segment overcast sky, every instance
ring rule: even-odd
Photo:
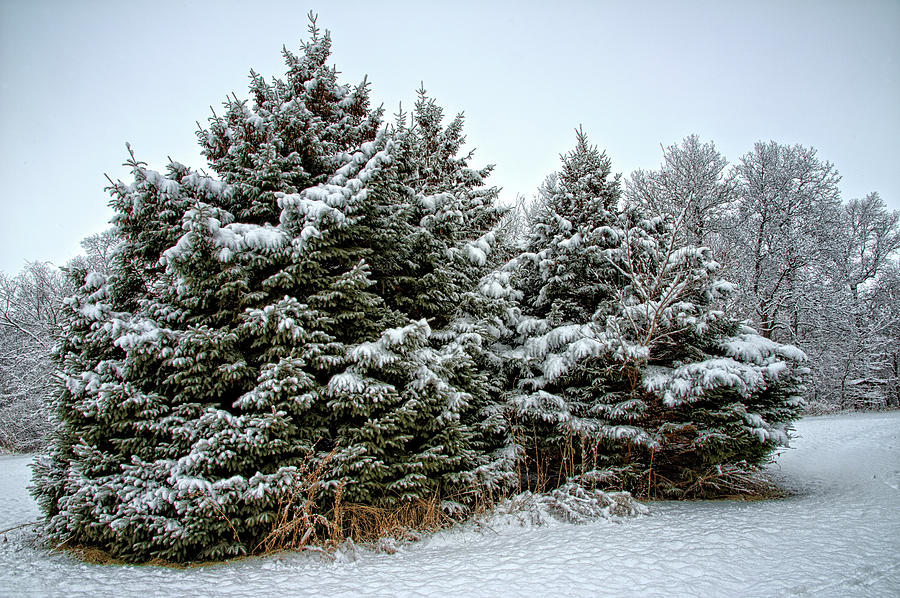
[[[811,146],[839,169],[844,200],[878,191],[892,209],[900,209],[900,3],[896,0],[649,2],[463,2],[350,2],[256,1],[164,2],[0,0],[0,198],[0,270],[13,274],[30,260],[48,260],[60,266],[80,251],[80,239],[106,228],[110,215],[104,175],[126,179],[124,142],[131,142],[139,158],[162,170],[169,157],[195,167],[205,167],[193,132],[232,91],[245,98],[250,67],[267,77],[283,75],[282,44],[296,50],[306,33],[308,10],[319,13],[319,25],[332,31],[335,62],[344,82],[357,83],[368,73],[374,102],[394,113],[399,103],[411,104],[421,81],[449,114],[465,110],[469,145],[477,149],[474,164],[496,163],[493,183],[504,187],[503,199],[531,194],[575,142],[574,129],[581,124],[593,142],[608,151],[617,173],[659,167],[662,148],[694,133],[713,141],[730,162],[736,162],[759,140]]]

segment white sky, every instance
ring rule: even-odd
[[[126,179],[124,142],[131,142],[139,158],[162,170],[169,157],[195,167],[206,167],[196,145],[195,130],[231,91],[245,98],[250,67],[267,77],[283,75],[282,44],[296,50],[306,35],[306,12],[317,11],[320,25],[332,31],[335,64],[350,84],[369,74],[373,101],[393,113],[400,102],[410,105],[421,80],[449,115],[465,110],[469,143],[477,149],[474,165],[497,164],[492,182],[504,188],[503,199],[532,193],[574,143],[574,129],[581,123],[592,141],[608,151],[617,173],[660,166],[662,145],[674,144],[693,132],[712,142],[733,163],[759,140],[811,146],[840,170],[845,200],[877,190],[892,209],[900,209],[900,3],[896,0],[646,2],[490,2],[410,2],[178,1],[0,0],[0,270],[13,274],[29,260],[48,260],[60,265],[80,252],[80,239],[105,228],[111,215],[104,175]]]

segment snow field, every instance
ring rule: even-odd
[[[650,503],[650,516],[578,525],[557,523],[536,527],[495,520],[487,526],[470,525],[442,532],[417,543],[401,546],[394,555],[359,549],[341,550],[333,560],[312,553],[276,555],[184,570],[145,566],[88,565],[67,554],[54,554],[33,546],[33,533],[21,528],[0,535],[0,597],[224,596],[668,596],[900,596],[900,413],[809,418],[798,422],[794,448],[782,452],[771,472],[795,494],[784,500],[739,502],[727,501]],[[37,518],[37,508],[27,492],[29,456],[0,456],[0,530]]]

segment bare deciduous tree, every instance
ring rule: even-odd
[[[14,278],[0,272],[0,449],[16,451],[34,450],[42,445],[49,430],[49,414],[48,407],[54,369],[50,361],[50,355],[57,336],[63,298],[71,291],[61,271],[48,264],[34,261]]]
[[[841,207],[839,225],[832,231],[828,242],[823,243],[824,259],[809,311],[818,313],[815,319],[817,325],[807,331],[801,342],[815,350],[813,389],[817,395],[842,408],[884,407],[895,403],[900,319],[897,303],[898,292],[895,266],[891,261],[900,248],[900,212],[889,212],[876,192],[861,200],[855,199]]]
[[[48,404],[54,389],[53,379],[55,367],[49,359],[58,338],[63,301],[73,290],[64,273],[50,263],[32,262],[17,275],[10,276],[0,272],[0,450],[27,451],[38,449],[43,445],[50,430]],[[67,267],[108,274],[113,263],[118,237],[113,228],[88,237],[81,242],[86,254],[74,258]]]
[[[76,267],[106,275],[110,275],[116,249],[120,240],[114,229],[110,228],[98,233],[90,235],[81,241],[81,245],[85,253],[76,257],[69,263],[69,267]]]
[[[814,149],[770,143],[756,143],[754,150],[743,156],[733,173],[739,205],[732,215],[729,231],[730,240],[722,257],[727,269],[726,277],[738,284],[739,291],[737,307],[757,328],[764,337],[796,342],[800,322],[798,309],[804,302],[803,295],[804,283],[818,263],[820,249],[838,225],[839,191],[837,185],[840,178],[833,164],[819,160]]]
[[[716,243],[724,211],[734,199],[734,184],[726,177],[727,161],[718,151],[712,142],[702,143],[697,135],[690,135],[678,145],[671,145],[663,149],[663,162],[659,170],[653,171],[636,170],[626,184],[626,198],[631,204],[643,206],[652,213],[670,215],[682,222],[678,232],[680,241],[687,244],[711,246]]]
[[[680,240],[712,247],[726,279],[736,284],[730,308],[769,338],[797,344],[808,354],[813,373],[808,384],[808,399],[817,408],[878,408],[900,404],[900,272],[895,260],[900,248],[900,214],[889,212],[876,193],[841,205],[837,184],[840,178],[833,165],[818,158],[814,149],[759,142],[732,170],[711,143],[703,145],[694,134],[680,144],[664,148],[663,165],[656,171],[635,171],[628,182],[625,200],[652,212],[673,217]]]

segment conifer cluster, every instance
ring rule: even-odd
[[[328,62],[332,40],[314,24],[298,55],[285,49],[286,77],[270,81],[251,72],[250,100],[231,98],[197,135],[214,177],[173,161],[162,174],[129,155],[133,181],[110,186],[118,246],[111,275],[72,270],[79,289],[67,303],[67,325],[55,357],[62,378],[54,409],[58,420],[48,457],[37,465],[35,490],[50,536],[70,544],[98,546],[123,559],[183,561],[225,558],[257,551],[307,472],[317,470],[316,508],[323,513],[339,500],[391,509],[418,499],[437,500],[447,511],[463,512],[477,500],[528,486],[545,490],[572,480],[652,494],[685,487],[711,468],[760,463],[786,438],[787,426],[798,413],[804,358],[798,350],[764,339],[729,318],[719,306],[730,285],[716,277],[718,267],[707,248],[683,245],[677,218],[647,213],[624,203],[609,160],[579,130],[576,146],[542,188],[524,240],[504,233],[498,190],[486,184],[491,168],[470,168],[461,114],[445,125],[442,109],[421,89],[412,110],[386,126],[370,104],[368,84],[342,85]]]

